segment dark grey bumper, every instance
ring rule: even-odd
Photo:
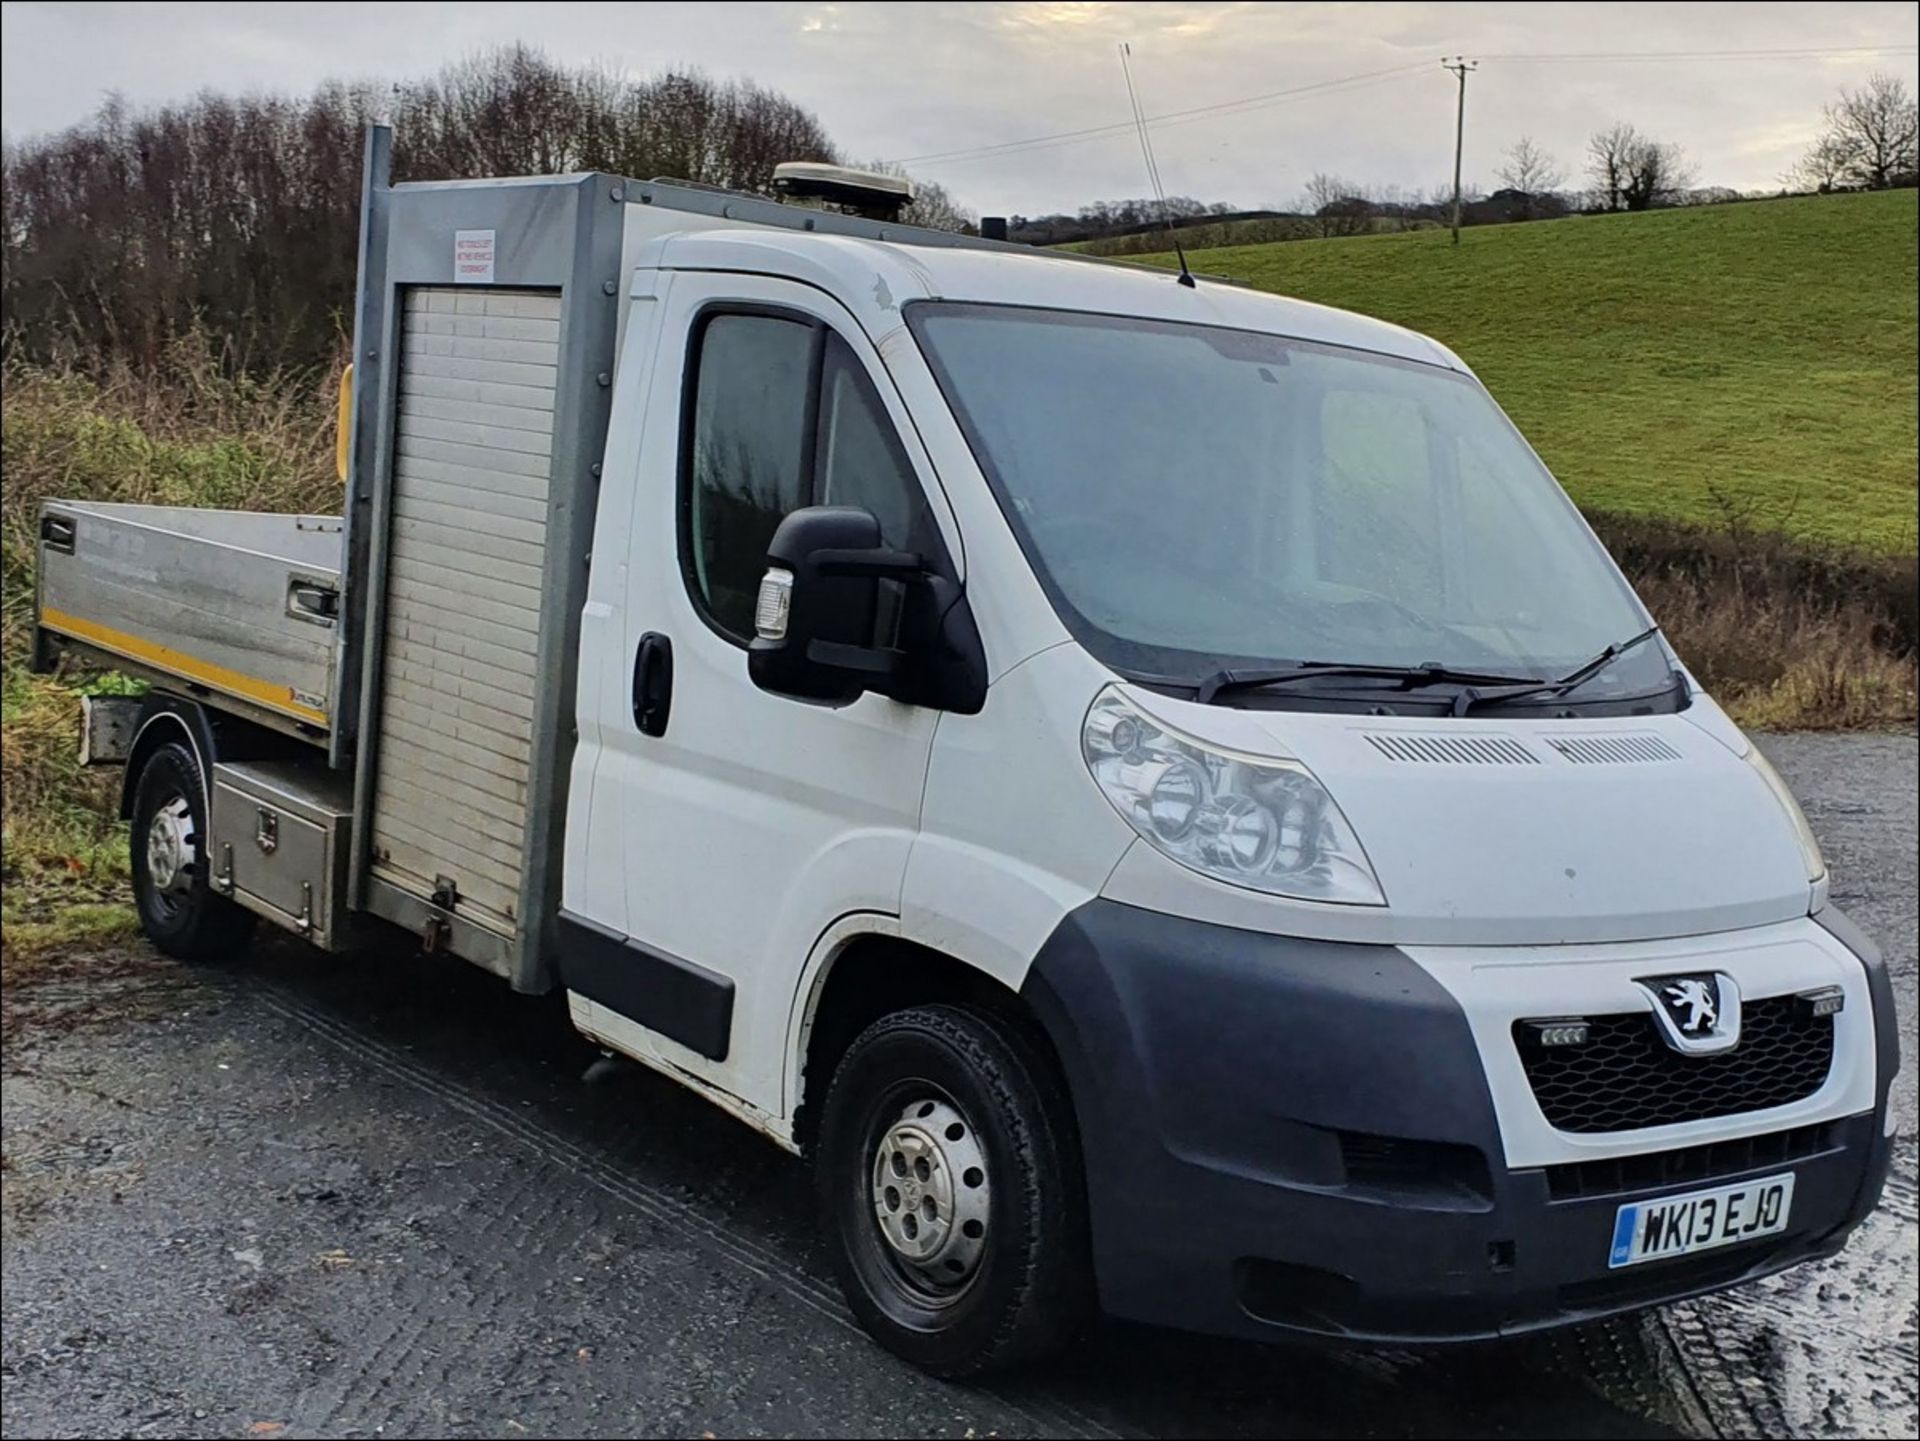
[[[1842,921],[1830,924],[1869,969],[1882,1061],[1876,1111],[1688,1159],[1671,1185],[1546,1169],[1507,1171],[1482,1064],[1463,1013],[1427,972],[1395,948],[1290,940],[1094,901],[1066,919],[1035,962],[1024,992],[1058,1048],[1072,1089],[1084,1145],[1095,1264],[1102,1306],[1113,1315],[1204,1331],[1262,1337],[1290,1332],[1375,1341],[1467,1340],[1562,1324],[1720,1288],[1835,1251],[1877,1201],[1889,1154],[1882,1126],[1894,1035],[1890,988],[1874,948]],[[1605,1258],[1620,1203],[1769,1172],[1786,1164],[1796,1173],[1792,1230],[1768,1240],[1610,1272]]]

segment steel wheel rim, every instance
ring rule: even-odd
[[[146,838],[146,867],[150,893],[157,908],[169,918],[179,913],[190,895],[197,859],[197,840],[190,805],[184,795],[174,793],[161,803],[149,823]]]
[[[879,1249],[902,1284],[921,1299],[940,1304],[953,1300],[977,1278],[990,1239],[991,1185],[985,1149],[971,1120],[946,1097],[919,1089],[889,1121],[883,1112],[871,1150],[868,1180],[874,1234]]]

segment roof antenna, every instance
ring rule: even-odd
[[[1130,69],[1130,45],[1122,41],[1119,48],[1130,104],[1135,121],[1149,177],[1180,266],[1177,283],[1190,288],[1196,288],[1196,280],[1191,272],[1170,213],[1152,149],[1146,120],[1138,100]]]

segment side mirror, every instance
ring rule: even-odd
[[[870,690],[904,702],[975,714],[985,702],[986,662],[965,596],[957,584],[917,554],[885,548],[876,517],[861,508],[816,506],[789,513],[771,540],[755,613],[756,634],[748,649],[750,679],[763,690],[799,699],[844,706]]]

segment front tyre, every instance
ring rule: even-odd
[[[243,950],[254,924],[254,915],[212,889],[208,800],[198,761],[185,745],[175,742],[158,747],[146,759],[135,786],[129,842],[131,869],[136,907],[143,932],[157,948],[176,958],[192,961],[226,960]]]
[[[1085,1315],[1089,1291],[1083,1184],[1070,1107],[1050,1063],[1028,1036],[986,1010],[931,1004],[891,1014],[873,1023],[855,1040],[833,1076],[822,1116],[816,1177],[829,1248],[846,1300],[866,1329],[888,1349],[937,1376],[960,1378],[1037,1359],[1065,1345]]]

